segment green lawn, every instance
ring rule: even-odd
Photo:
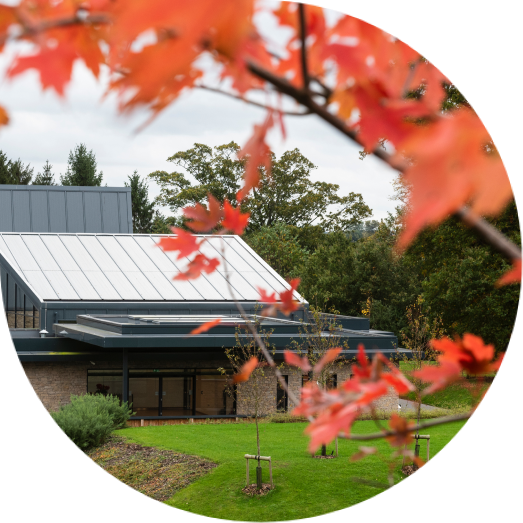
[[[249,423],[232,424],[170,425],[166,426],[129,428],[116,432],[129,440],[145,446],[153,446],[208,458],[219,465],[208,474],[174,495],[166,503],[178,508],[211,517],[235,520],[258,521],[288,520],[315,516],[348,507],[380,493],[383,489],[355,482],[351,478],[358,477],[383,483],[387,483],[387,465],[376,456],[371,456],[352,464],[348,458],[358,449],[358,443],[344,440],[339,441],[340,458],[326,460],[312,459],[307,452],[308,438],[302,434],[306,423],[260,423],[261,453],[272,457],[275,489],[262,498],[246,497],[241,491],[245,484],[245,453],[256,454],[255,424]],[[463,421],[436,427],[426,431],[431,435],[431,458],[445,446],[463,425]],[[368,433],[377,430],[374,421],[360,421],[355,423],[353,433]],[[379,441],[375,445],[388,457],[392,451],[386,442]],[[394,478],[399,482],[403,477],[398,467]],[[251,462],[251,482],[255,481],[253,462]],[[421,442],[421,456],[425,457],[425,443]],[[268,481],[268,468],[264,473],[264,481]]]

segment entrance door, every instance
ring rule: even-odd
[[[185,376],[181,377],[160,377],[162,393],[161,397],[160,416],[175,416],[194,415],[193,406],[194,376]]]
[[[133,411],[136,412],[136,416],[159,416],[160,384],[160,377],[129,377],[129,396]]]

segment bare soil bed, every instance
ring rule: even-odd
[[[87,455],[109,473],[127,485],[148,496],[159,501],[165,501],[170,498],[178,491],[211,471],[217,465],[213,462],[196,456],[192,456],[152,447],[146,447],[136,444],[128,443],[121,437],[112,435],[102,446],[87,451]]]

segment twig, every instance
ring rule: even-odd
[[[286,116],[306,116],[312,113],[309,111],[284,111],[280,109],[247,99],[247,98],[220,89],[207,86],[203,85],[197,85],[194,87],[221,94],[244,102],[250,105],[273,111],[278,112]]]

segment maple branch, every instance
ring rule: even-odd
[[[479,236],[483,239],[491,246],[507,258],[513,261],[521,260],[521,249],[500,232],[492,225],[465,206],[464,206],[454,214],[458,218],[475,232]]]
[[[228,96],[254,106],[269,110],[275,111],[287,116],[306,116],[312,113],[309,111],[284,111],[271,106],[267,105],[247,99],[239,95],[225,91],[220,89],[207,86],[203,85],[195,85],[196,88],[202,89]]]
[[[306,41],[306,24],[305,9],[305,5],[299,2],[298,7],[299,23],[300,31],[301,53],[301,65],[303,80],[303,86],[304,90],[308,91],[310,80],[308,72],[307,58]]]
[[[468,412],[466,413],[434,419],[434,420],[411,427],[410,432],[419,431],[419,430],[457,421],[466,420],[470,418],[473,412]],[[385,437],[397,435],[399,432],[392,430],[383,430],[385,431],[368,434],[353,434],[347,435],[340,433],[337,437],[351,440],[364,441],[380,439]]]

